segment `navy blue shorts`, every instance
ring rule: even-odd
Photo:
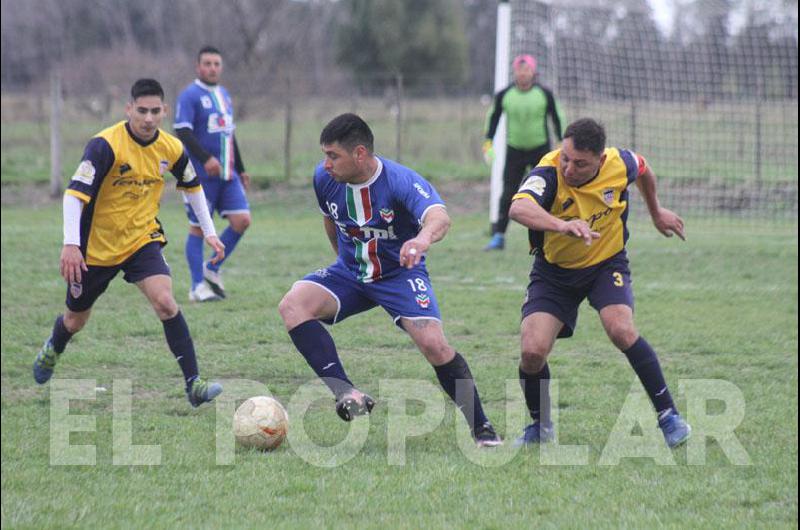
[[[360,282],[344,265],[338,261],[330,266],[305,276],[300,282],[309,282],[319,285],[327,291],[336,299],[338,307],[336,315],[325,322],[331,325],[351,316],[380,305],[393,319],[399,327],[401,318],[416,319],[432,319],[441,321],[437,300],[425,268],[419,265],[411,269],[402,269],[400,273],[394,276],[369,283]]]
[[[207,202],[209,211],[212,217],[215,211],[222,217],[226,217],[230,214],[247,213],[250,211],[249,206],[242,183],[238,174],[234,174],[234,176],[231,180],[225,181],[220,178],[209,177],[200,179]],[[187,199],[184,199],[185,208],[190,225],[200,227],[199,222],[192,208]]]
[[[609,305],[622,304],[634,308],[634,302],[629,265],[625,250],[607,260],[585,269],[565,269],[546,262],[541,256],[537,256],[531,273],[525,301],[522,306],[522,319],[535,312],[549,313],[565,324],[557,337],[564,338],[572,336],[576,327],[579,306],[587,296],[591,306],[598,311]]]
[[[67,287],[66,305],[68,309],[74,312],[82,312],[90,309],[99,296],[103,293],[120,270],[124,272],[123,279],[129,283],[135,283],[151,276],[158,275],[170,275],[170,269],[163,256],[160,241],[146,244],[121,264],[113,266],[88,266],[88,271],[82,271],[80,283],[72,283]]]

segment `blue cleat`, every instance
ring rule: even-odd
[[[33,364],[33,376],[36,382],[41,385],[49,381],[53,374],[55,365],[59,356],[53,349],[51,338],[48,338],[38,353]]]
[[[503,250],[505,242],[504,238],[504,234],[497,232],[499,233],[494,233],[488,244],[484,247],[483,251]]]
[[[523,435],[516,440],[514,444],[515,447],[519,447],[550,442],[554,440],[554,433],[552,424],[544,427],[540,421],[536,421],[525,427],[523,431]]]
[[[191,386],[187,391],[187,397],[192,407],[197,407],[204,403],[209,402],[222,393],[223,387],[218,383],[207,383],[198,377],[193,381]]]
[[[659,427],[662,431],[666,442],[670,448],[674,448],[680,446],[688,440],[691,434],[691,427],[678,413],[673,411],[667,414],[664,418],[659,420]]]

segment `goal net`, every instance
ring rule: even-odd
[[[567,123],[579,117],[594,117],[606,125],[609,145],[634,149],[645,157],[658,176],[661,202],[685,215],[716,219],[738,218],[796,223],[798,170],[797,3],[781,1],[679,0],[652,2],[645,0],[562,0],[554,1],[512,0],[507,65],[515,55],[528,52],[537,58],[540,83],[551,88],[564,109]],[[635,201],[631,208],[634,215],[647,211]]]

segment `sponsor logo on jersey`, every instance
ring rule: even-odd
[[[383,220],[387,223],[391,223],[394,219],[395,214],[394,214],[393,210],[386,208],[381,208],[380,211],[380,215]]]
[[[344,222],[334,221],[341,233],[346,235],[351,238],[358,239],[363,241],[373,239],[397,240],[398,238],[394,231],[394,226],[388,226],[386,230],[368,226],[358,227],[354,226],[348,227]]]
[[[430,199],[431,195],[426,191],[424,190],[420,184],[415,182],[413,185],[417,192],[426,199]]]
[[[83,160],[79,165],[72,179],[90,186],[92,185],[94,180],[96,171],[91,160]]]
[[[541,197],[544,193],[546,186],[546,182],[544,178],[540,176],[536,175],[532,175],[524,182],[519,191],[529,191]]]
[[[609,205],[613,204],[614,198],[614,192],[613,188],[608,188],[603,191],[603,198],[605,203]]]
[[[207,124],[207,132],[211,134],[216,133],[229,133],[233,131],[233,115],[226,113],[219,113],[215,112],[209,114]]]
[[[430,303],[430,297],[426,294],[422,293],[418,293],[415,297],[417,303],[422,309],[426,309],[429,307]]]

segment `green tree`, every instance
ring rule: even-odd
[[[409,87],[432,83],[459,83],[465,81],[468,71],[467,53],[468,43],[465,31],[462,2],[455,0],[408,0],[401,2],[394,0],[346,0],[345,5],[345,15],[337,31],[337,47],[339,63],[351,69],[359,81],[368,86],[379,86],[394,82],[395,74],[401,74]]]

